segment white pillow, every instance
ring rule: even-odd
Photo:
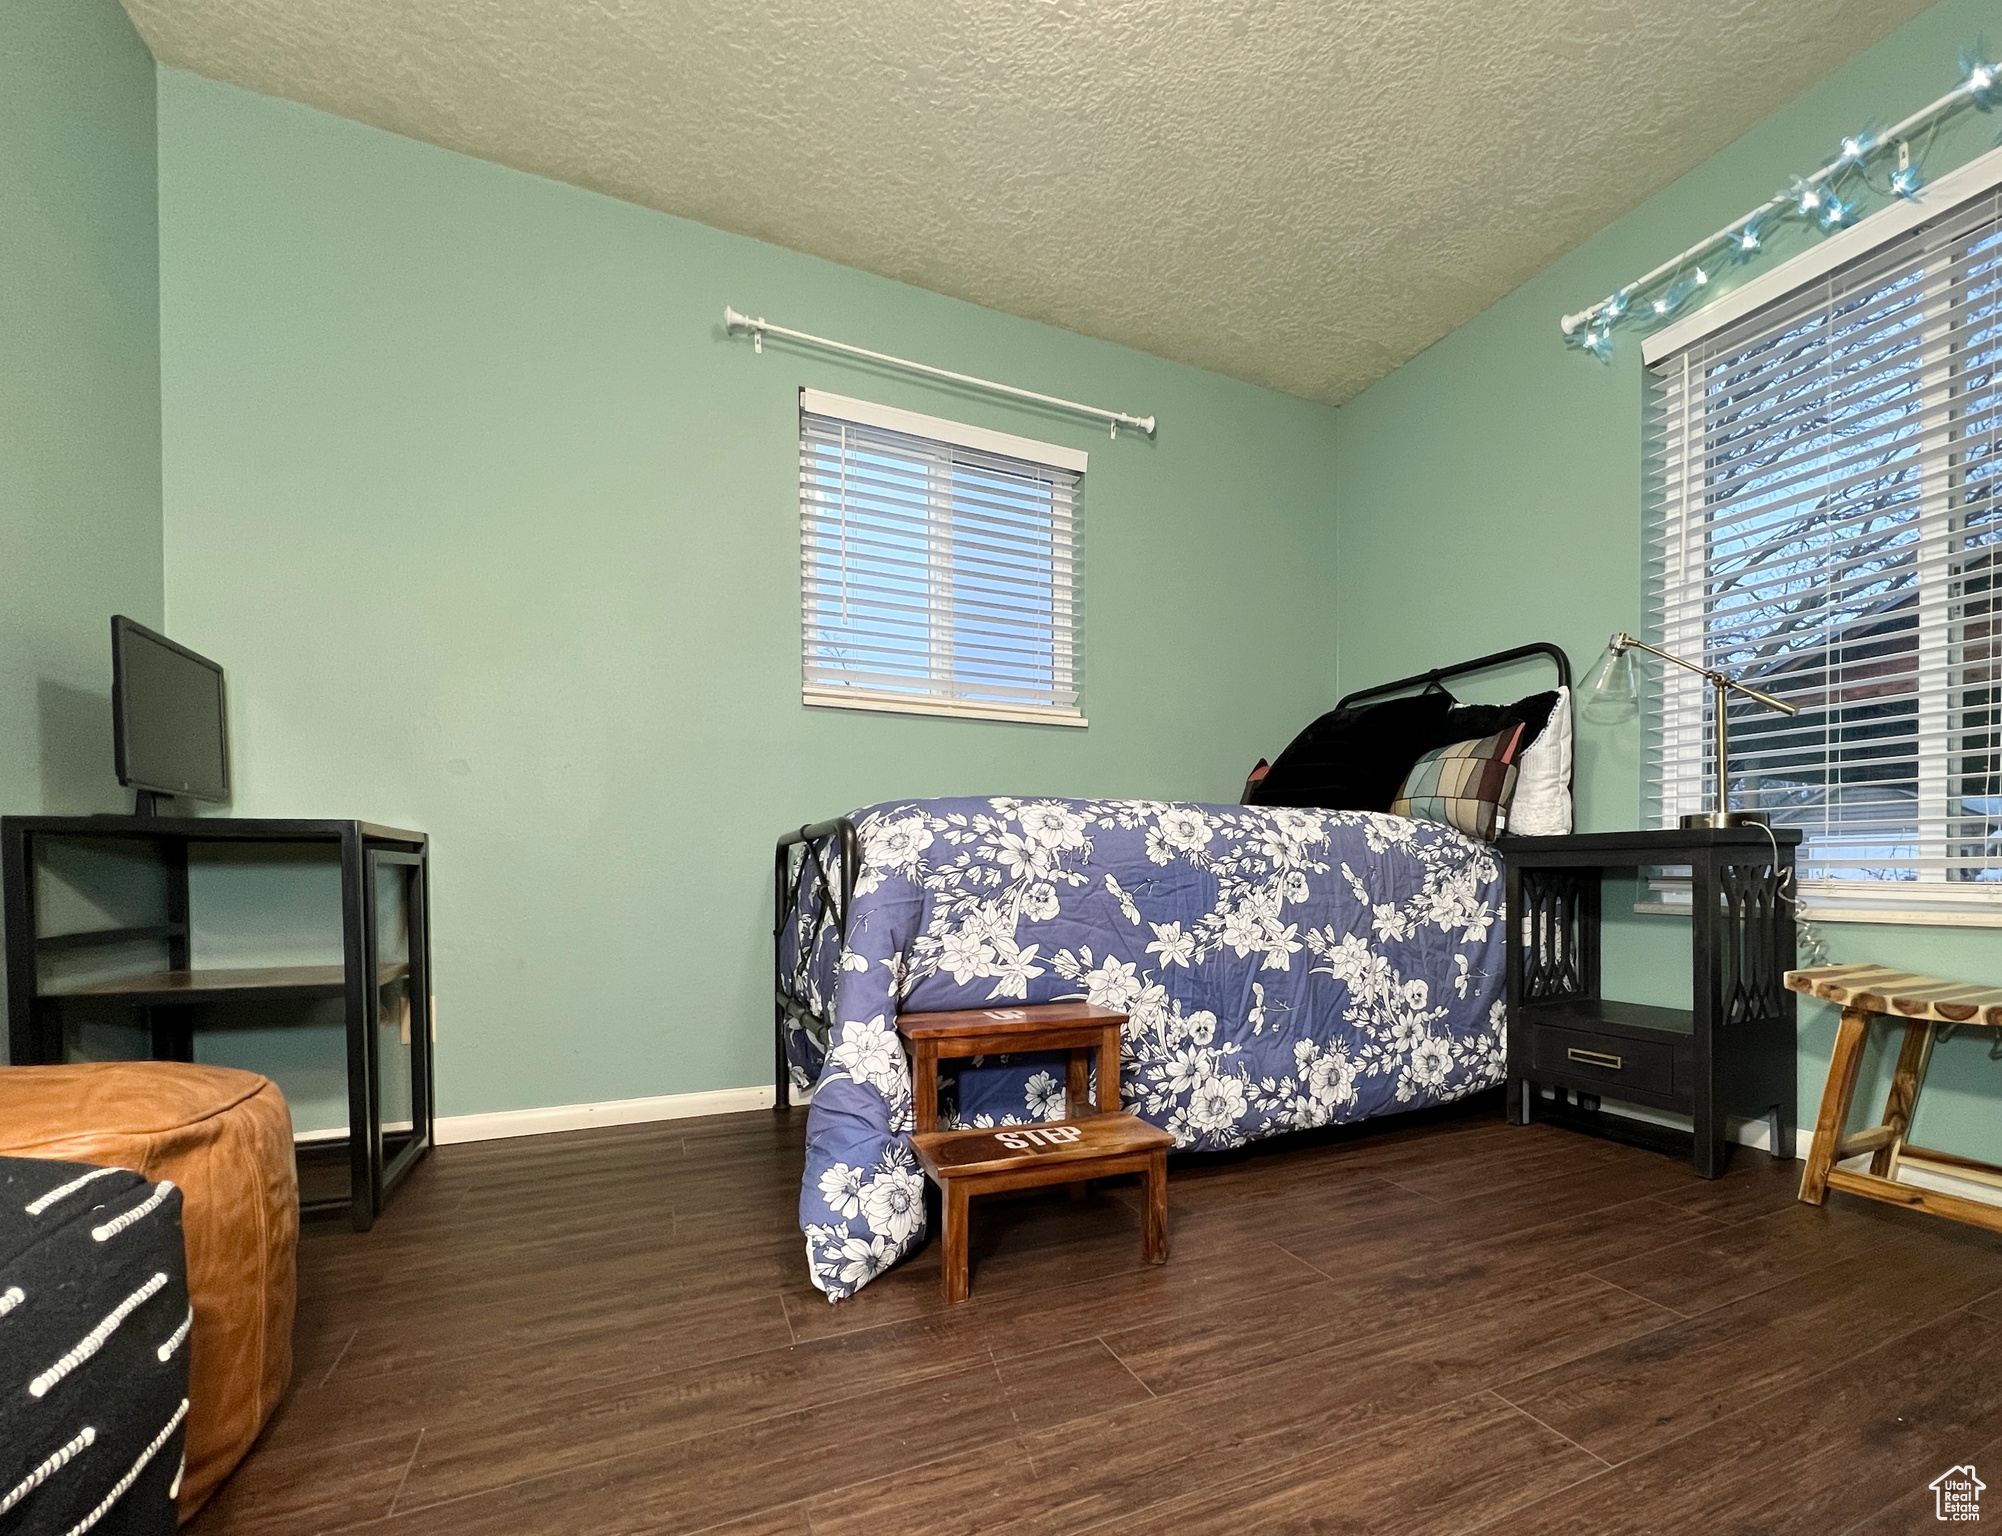
[[[1573,813],[1571,790],[1572,760],[1571,694],[1568,687],[1560,687],[1547,723],[1518,759],[1518,778],[1508,816],[1507,831],[1518,836],[1568,835],[1572,831]]]

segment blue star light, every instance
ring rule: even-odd
[[[1727,238],[1725,250],[1728,259],[1735,265],[1742,265],[1752,260],[1762,249],[1765,221],[1763,215],[1756,215],[1744,224],[1731,232]]]
[[[2002,98],[2002,74],[1998,74],[1994,65],[1982,58],[1982,54],[1989,51],[1983,46],[1976,46],[1976,51],[1960,53],[1960,88],[1968,93],[1968,98],[1984,113]]]
[[[1914,163],[1900,169],[1891,176],[1889,184],[1892,192],[1901,199],[1914,199],[1926,183],[1921,167]]]
[[[1854,203],[1847,203],[1832,194],[1825,194],[1817,220],[1819,227],[1825,232],[1831,232],[1843,226],[1854,213],[1855,207]]]
[[[1795,175],[1791,180],[1785,195],[1794,205],[1794,210],[1804,219],[1815,218],[1820,212],[1826,195],[1817,184]]]
[[[1655,318],[1665,318],[1672,314],[1696,292],[1709,282],[1708,274],[1699,267],[1694,273],[1674,284],[1651,302],[1650,308]]]
[[[1959,60],[1963,78],[1963,90],[1978,109],[1987,113],[2002,97],[2002,74],[1995,65],[1985,61],[1985,43],[1978,43],[1973,51],[1963,51]]]

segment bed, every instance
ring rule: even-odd
[[[886,802],[781,838],[775,857],[775,1084],[781,1109],[795,1090],[811,1090],[800,1212],[812,1282],[834,1301],[852,1295],[926,1239],[925,1183],[910,1147],[912,1082],[895,1030],[898,1013],[1081,999],[1127,1012],[1121,1082],[1125,1107],[1173,1133],[1180,1150],[1222,1150],[1271,1136],[1453,1101],[1504,1081],[1502,863],[1497,847],[1440,825],[1377,812],[1153,801],[987,796]],[[1062,1065],[1021,1056],[963,1064],[941,1096],[944,1124],[987,1125],[1059,1118],[1064,1110]],[[1531,646],[1401,680],[1343,699],[1344,707],[1535,654],[1552,654],[1563,683],[1569,667],[1556,647]]]

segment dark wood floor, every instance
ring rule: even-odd
[[[1927,1482],[1969,1460],[2002,1489],[2002,1240],[1839,1196],[1822,1212],[1793,1201],[1798,1166],[1742,1151],[1727,1178],[1707,1184],[1672,1159],[1543,1127],[1513,1128],[1485,1105],[1471,1113],[1176,1168],[1170,1182],[1173,1258],[1142,1269],[1133,1189],[997,1203],[976,1214],[974,1300],[948,1310],[940,1298],[935,1248],[837,1307],[807,1287],[795,1211],[804,1117],[755,1114],[441,1149],[369,1234],[313,1236],[303,1244],[295,1387],[261,1444],[191,1529],[196,1536],[372,1529],[433,1535],[726,1531],[736,1536],[1022,1533],[1797,1533],[1812,1536],[1936,1529]]]

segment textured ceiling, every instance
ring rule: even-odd
[[[124,0],[161,62],[998,309],[1336,404],[1439,338],[1927,5],[1913,0],[928,0]],[[813,316],[772,316],[811,329]]]

